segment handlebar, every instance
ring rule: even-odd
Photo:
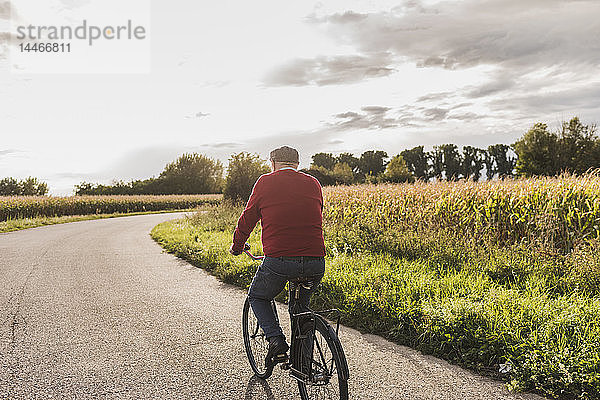
[[[264,256],[256,256],[251,253],[250,252],[250,245],[246,243],[244,246],[244,253],[246,254],[252,259],[256,261],[262,261],[264,258]]]

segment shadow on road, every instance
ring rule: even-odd
[[[265,399],[268,400],[275,400],[275,398],[267,381],[266,381],[255,376],[252,376],[248,382],[244,400]]]

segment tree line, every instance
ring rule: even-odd
[[[116,181],[111,185],[93,184],[85,182],[75,186],[75,195],[128,195],[151,194],[196,194],[223,193],[225,198],[234,201],[247,200],[254,184],[259,176],[270,171],[269,164],[257,155],[244,152],[230,156],[225,178],[223,164],[219,161],[196,153],[184,154],[175,161],[168,164],[159,176],[143,180],[134,180],[130,182]]]
[[[167,164],[159,176],[143,180],[133,180],[129,182],[115,181],[110,185],[94,184],[87,182],[83,182],[75,186],[75,195],[131,195],[154,194],[192,194],[221,193],[224,181],[223,174],[224,169],[221,162],[197,153],[185,153],[176,160]]]
[[[536,123],[513,145],[499,144],[491,145],[484,149],[471,146],[460,147],[452,143],[435,146],[429,151],[425,151],[423,145],[407,149],[391,157],[383,150],[368,150],[358,156],[345,152],[338,155],[323,152],[312,155],[312,164],[302,171],[314,176],[324,185],[367,183],[470,179],[477,181],[484,177],[488,179],[517,176],[556,175],[565,172],[580,174],[594,168],[600,168],[600,140],[596,134],[596,125],[584,125],[577,116],[567,122],[563,122],[557,131],[550,131],[545,123]],[[82,182],[74,187],[76,195],[192,194],[224,193],[225,198],[235,200],[247,200],[254,182],[260,175],[269,171],[269,164],[257,155],[244,152],[230,156],[226,170],[220,161],[196,153],[184,154],[174,161],[167,164],[158,177],[127,182],[115,181],[110,185]],[[0,181],[0,195],[45,195],[48,191],[47,185],[34,178],[18,181],[12,178],[6,178]]]
[[[491,179],[496,176],[503,178],[514,175],[514,171],[517,163],[517,157],[509,145],[499,144],[489,146],[486,150],[470,146],[464,146],[461,152],[456,144],[444,144],[433,147],[432,151],[426,152],[423,145],[405,150],[394,156],[388,162],[388,154],[383,151],[367,151],[357,157],[350,153],[345,153],[335,156],[331,153],[318,153],[313,156],[310,168],[303,171],[316,177],[324,185],[345,184],[393,182],[412,182],[416,180],[427,181],[432,179],[443,180],[471,179],[477,181],[481,178],[484,171],[487,179]]]
[[[388,162],[388,154],[383,151],[367,151],[357,157],[349,153],[342,153],[336,156],[331,153],[318,153],[313,156],[310,168],[303,171],[317,177],[324,185],[363,183],[428,181],[432,179],[445,180],[471,179],[478,182],[483,176],[488,179],[518,176],[553,176],[564,172],[579,174],[595,168],[600,168],[600,141],[596,134],[596,125],[583,125],[577,116],[563,123],[557,132],[549,131],[546,124],[537,123],[512,145],[496,144],[483,149],[471,146],[464,146],[461,151],[457,145],[451,143],[434,146],[432,150],[427,152],[420,146],[405,150],[394,156]]]

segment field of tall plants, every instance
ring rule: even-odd
[[[314,299],[315,305],[342,309],[345,323],[367,332],[375,333],[505,381],[513,390],[532,391],[556,399],[600,399],[600,176],[590,175],[583,177],[542,178],[485,182],[452,182],[338,187],[325,189],[324,229],[327,251],[327,273]],[[170,251],[210,271],[228,282],[247,287],[256,268],[256,264],[246,258],[230,256],[227,251],[236,219],[242,208],[211,207],[191,218],[161,224],[152,231],[153,237]],[[258,231],[249,240],[254,249],[260,249]]]
[[[222,195],[133,195],[131,196],[84,196],[62,197],[34,196],[22,196],[0,197],[0,221],[19,219],[43,217],[57,217],[71,215],[109,214],[185,209],[207,204],[216,204],[220,202]]]

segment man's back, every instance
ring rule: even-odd
[[[258,220],[262,220],[262,241],[264,254],[271,257],[292,256],[323,256],[325,252],[322,233],[322,209],[323,203],[321,187],[317,180],[311,176],[291,169],[281,169],[261,176],[256,183],[247,206],[239,221],[234,237],[234,243],[244,242]]]

